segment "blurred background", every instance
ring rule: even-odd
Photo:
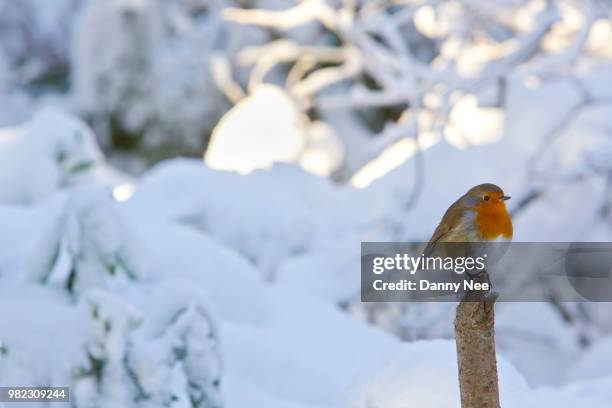
[[[179,156],[205,157],[211,167],[247,172],[279,160],[297,163],[308,171],[362,187],[412,156],[417,140],[423,150],[442,139],[459,148],[490,143],[504,136],[522,140],[518,158],[508,154],[509,163],[544,154],[545,146],[574,129],[576,147],[595,143],[592,125],[589,137],[578,137],[575,123],[606,109],[610,98],[610,3],[603,0],[567,1],[327,1],[103,0],[9,1],[0,2],[0,58],[1,125],[14,125],[26,120],[43,105],[60,106],[86,120],[110,161],[131,174],[138,174],[164,158]]]
[[[0,0],[0,213],[4,214],[0,242],[11,250],[0,254],[0,304],[24,314],[0,319],[0,361],[9,359],[0,378],[26,383],[74,381],[77,397],[101,406],[131,399],[165,401],[168,393],[209,406],[322,407],[329,406],[366,363],[380,359],[371,344],[452,338],[453,304],[364,304],[359,301],[360,241],[427,241],[446,208],[472,185],[493,181],[509,194],[516,241],[612,241],[612,1],[601,0]],[[500,304],[497,329],[499,353],[516,367],[530,387],[559,387],[538,396],[548,401],[570,401],[568,406],[597,406],[574,398],[597,395],[604,404],[611,401],[612,309],[608,303],[560,303],[551,292],[549,303]],[[54,330],[26,324],[42,311],[25,304],[36,296],[51,321],[71,317],[94,328],[66,327],[67,344],[87,351],[59,367],[51,360],[33,375],[34,350],[44,353],[33,334]],[[160,363],[129,351],[133,343],[174,355],[183,367],[170,366],[151,380],[147,364]],[[177,358],[169,338],[183,338],[183,346],[224,333],[218,346],[201,346]],[[106,330],[106,317],[123,329],[113,338]],[[92,317],[74,318],[78,308],[90,309]],[[427,384],[402,390],[426,395]],[[56,355],[69,354],[70,347],[57,345]],[[296,344],[302,357],[283,345]],[[167,279],[190,281],[195,289]],[[302,344],[303,337],[315,338],[313,345]],[[212,364],[198,372],[201,360]],[[526,406],[513,398],[509,406]]]

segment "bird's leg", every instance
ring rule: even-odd
[[[484,284],[489,285],[487,290],[470,291],[466,291],[461,301],[466,301],[470,302],[479,301],[484,301],[489,303],[493,303],[499,298],[499,293],[492,291],[492,283],[489,275],[485,268],[474,272],[466,271],[467,275],[472,282]]]

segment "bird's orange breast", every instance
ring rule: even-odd
[[[513,234],[513,228],[510,216],[503,201],[499,201],[497,202],[486,202],[478,204],[475,208],[477,215],[475,220],[480,233],[485,240],[494,240],[500,238],[511,239]]]

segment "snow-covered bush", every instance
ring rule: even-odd
[[[69,39],[73,22],[82,0],[58,0],[41,7],[41,0],[23,0],[18,2],[8,1],[0,3],[0,58],[17,78],[18,82],[27,88],[38,91],[47,88],[60,91],[66,88],[69,68]],[[0,75],[0,84],[4,83]]]
[[[49,195],[56,190],[75,184],[87,177],[95,178],[95,172],[103,167],[103,156],[99,149],[94,135],[86,124],[79,119],[55,109],[46,109],[39,112],[28,122],[20,126],[0,129],[0,198],[0,202],[19,203],[25,204],[35,202]]]
[[[139,211],[180,221],[205,231],[225,244],[235,248],[254,264],[268,278],[273,278],[278,264],[288,256],[306,251],[313,241],[317,228],[312,210],[296,197],[280,188],[260,182],[249,181],[257,175],[244,178],[232,173],[208,169],[200,161],[182,159],[163,163],[155,167],[142,181],[128,205]],[[280,167],[277,172],[284,170]]]
[[[204,289],[177,278],[174,270],[166,268],[162,277],[154,272],[146,261],[149,252],[147,243],[133,231],[133,223],[126,219],[108,193],[84,188],[50,198],[30,208],[0,207],[1,225],[0,241],[7,250],[0,258],[0,308],[12,308],[20,313],[3,315],[0,335],[2,350],[0,377],[6,383],[71,386],[76,407],[90,407],[218,407],[222,406],[218,317]],[[62,333],[45,347],[40,339],[54,335],[54,330]]]
[[[19,314],[3,314],[0,320],[5,327],[0,330],[2,349],[0,373],[3,383],[14,384],[71,386],[71,400],[76,407],[186,407],[201,408],[222,406],[221,385],[222,372],[217,324],[210,312],[210,306],[198,291],[182,282],[168,280],[143,292],[144,287],[130,287],[124,292],[112,293],[96,289],[85,294],[78,305],[48,287],[32,285],[20,286],[19,292],[15,292],[15,287],[2,285],[0,303],[3,308],[15,308]]]
[[[69,86],[70,64],[70,39],[76,15],[81,5],[86,0],[59,0],[48,2],[38,0],[0,1],[0,126],[13,126],[28,119],[41,106],[41,101],[51,97],[60,103]]]
[[[384,163],[372,163],[387,149],[417,137],[426,147],[441,136],[458,147],[491,142],[502,135],[506,118],[506,133],[512,133],[511,126],[529,126],[529,134],[540,128],[513,114],[526,111],[523,99],[514,99],[515,88],[536,88],[551,83],[564,84],[577,93],[575,110],[609,99],[601,93],[592,93],[581,75],[610,68],[609,53],[603,45],[610,38],[609,7],[601,2],[492,1],[481,7],[474,2],[453,0],[438,2],[337,2],[321,0],[308,0],[283,10],[226,9],[223,18],[240,23],[274,29],[285,35],[263,46],[247,48],[237,55],[236,64],[252,65],[250,89],[269,78],[275,82],[280,74],[288,92],[302,108],[331,125],[342,140],[345,154],[342,167],[347,176],[355,175],[358,184],[366,184],[414,154],[414,146],[402,148],[395,152],[401,159],[387,157]],[[551,120],[562,130],[574,120],[573,114],[566,118],[551,114],[535,122]],[[320,33],[315,36],[295,38],[293,28],[315,25]],[[275,67],[288,63],[290,68],[284,76]],[[573,97],[565,96],[558,104],[572,103]]]
[[[131,309],[125,302],[100,292],[93,292],[86,301],[90,304],[91,322],[91,339],[87,347],[87,354],[90,364],[79,369],[75,385],[75,396],[76,404],[82,406],[113,406],[126,407],[130,405],[134,399],[130,391],[129,374],[124,365],[126,358],[128,344],[127,339],[129,332],[136,327],[140,318],[135,310]]]
[[[96,191],[78,191],[69,199],[63,218],[63,228],[56,240],[58,247],[57,262],[64,256],[66,265],[56,265],[43,280],[61,280],[64,287],[72,293],[81,293],[92,288],[107,287],[109,280],[140,280],[146,277],[146,267],[141,240],[131,229],[128,222],[124,220],[115,207],[116,205],[108,193]],[[64,270],[59,270],[63,266]]]
[[[210,62],[217,52],[231,54],[240,43],[255,43],[267,37],[261,30],[230,27],[219,18],[220,9],[227,3],[221,0],[208,1],[152,0],[92,0],[87,2],[78,19],[73,38],[72,69],[72,82],[76,108],[90,118],[105,138],[104,146],[139,150],[140,154],[152,162],[178,153],[198,155],[204,150],[209,134],[217,120],[227,108],[227,103],[213,80]]]
[[[180,308],[177,301],[167,303],[161,315],[158,310],[147,309],[147,318],[143,317],[142,313],[113,295],[96,290],[88,293],[84,301],[90,314],[87,347],[88,363],[78,368],[75,381],[75,398],[77,406],[90,407],[160,407],[164,406],[175,407],[213,408],[221,406],[219,390],[220,382],[220,363],[217,348],[217,332],[207,311],[196,303],[188,303],[198,298],[189,298],[190,291],[184,287],[182,291],[173,290],[173,294],[188,295]],[[158,288],[144,305],[151,306],[157,302],[163,302],[162,292]],[[169,283],[169,289],[179,288]]]

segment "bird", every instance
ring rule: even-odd
[[[504,255],[508,248],[508,243],[512,240],[513,228],[511,217],[504,202],[510,199],[499,186],[491,183],[484,183],[471,188],[448,208],[429,241],[423,253],[425,257],[449,257],[456,258],[468,256],[474,258],[484,255],[487,260],[485,268],[480,270],[467,271],[464,277],[451,272],[450,278],[453,282],[464,279],[474,279],[478,281],[487,282],[491,287],[491,281],[488,269]],[[499,294],[486,292],[481,294],[495,300]],[[447,282],[448,277],[443,274],[437,278]],[[464,299],[468,299],[467,294],[459,294]]]
[[[499,186],[491,183],[484,183],[471,188],[448,208],[429,241],[424,254],[432,253],[438,243],[447,242],[477,242],[500,241],[511,241],[513,233],[513,224],[509,213],[504,202],[510,199]]]

